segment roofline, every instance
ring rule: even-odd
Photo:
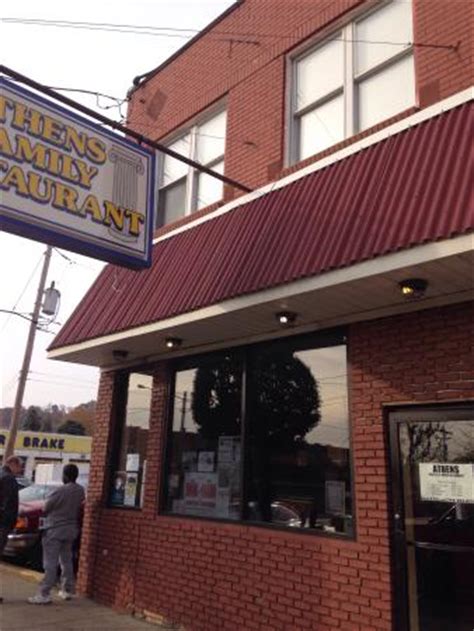
[[[183,54],[187,49],[193,45],[203,36],[211,30],[237,8],[245,2],[245,0],[235,0],[235,2],[200,31],[190,40],[158,66],[150,71],[134,77],[132,86],[128,92],[128,96],[132,96],[138,89],[142,87],[157,74],[165,68],[177,58]]]

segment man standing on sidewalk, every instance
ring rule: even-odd
[[[72,552],[74,543],[79,533],[79,524],[85,497],[84,488],[75,482],[79,474],[77,466],[73,464],[66,464],[63,470],[63,486],[53,492],[46,501],[44,510],[45,518],[42,530],[43,564],[45,575],[39,586],[39,592],[27,600],[32,604],[48,604],[52,602],[50,594],[51,590],[56,583],[58,564],[61,568],[61,589],[57,595],[64,600],[69,600],[74,593],[75,583]]]
[[[22,463],[19,457],[15,456],[10,456],[6,461],[4,466],[0,470],[0,560],[8,540],[8,534],[13,528],[17,519],[19,502],[18,495],[19,488],[15,476],[22,472]],[[0,603],[4,601],[0,595]]]

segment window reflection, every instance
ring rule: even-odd
[[[176,372],[171,438],[169,443],[165,506],[168,511],[181,514],[245,520],[296,528],[315,529],[332,533],[353,534],[347,383],[346,349],[339,335],[333,339],[333,346],[313,347],[314,341],[279,341],[209,358],[197,358],[192,366]],[[244,362],[247,375],[243,389]],[[241,487],[241,478],[245,481],[244,493]]]
[[[297,527],[316,528],[329,532],[352,533],[351,486],[345,345],[300,351],[268,349],[256,358],[251,373],[252,395],[250,409],[250,440],[249,519]]]
[[[175,513],[236,519],[240,517],[241,389],[241,362],[230,354],[210,361],[203,362],[196,368],[180,371],[176,375],[170,461],[167,494],[167,508]]]
[[[142,373],[129,373],[128,379],[127,395],[125,413],[120,430],[121,434],[115,470],[111,484],[110,495],[110,503],[115,506],[141,507],[143,501],[144,481],[146,466],[146,455],[151,405],[152,379],[150,375]]]

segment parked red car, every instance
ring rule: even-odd
[[[4,556],[18,559],[26,561],[30,565],[36,568],[40,568],[42,556],[41,543],[41,536],[39,528],[40,519],[43,515],[43,510],[46,498],[60,485],[45,485],[33,484],[24,488],[19,491],[19,512],[17,521],[14,528],[8,537],[8,541],[4,551]]]
[[[35,569],[42,569],[42,552],[40,527],[40,520],[43,516],[44,505],[48,496],[61,485],[55,484],[33,484],[19,491],[19,515],[14,528],[8,536],[8,541],[4,551],[4,556],[17,559],[25,562]],[[74,561],[77,569],[79,546],[79,539],[74,547]],[[80,480],[85,487],[84,480]]]

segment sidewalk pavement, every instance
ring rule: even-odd
[[[78,598],[65,602],[59,599],[54,592],[52,605],[32,605],[26,602],[27,598],[36,592],[37,583],[41,580],[42,575],[27,569],[5,563],[0,563],[0,592],[5,600],[0,606],[0,631],[93,631],[97,630],[106,631],[153,631],[160,627],[137,619],[129,615],[117,613],[86,598]]]

